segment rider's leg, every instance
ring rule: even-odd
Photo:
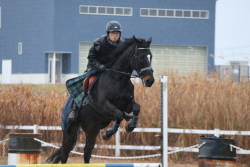
[[[76,120],[76,114],[77,106],[75,102],[74,100],[73,105],[72,109],[71,109],[69,114],[68,115],[68,119],[70,119],[74,121]]]

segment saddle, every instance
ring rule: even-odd
[[[86,77],[83,82],[83,90],[86,95],[87,93],[90,89],[92,85],[93,85],[97,78],[97,76],[95,75],[91,75],[87,77]]]

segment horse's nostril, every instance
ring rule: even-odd
[[[154,82],[154,79],[148,79],[147,81],[146,79],[146,83],[145,86],[150,87],[151,87]]]

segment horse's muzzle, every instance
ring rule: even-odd
[[[153,84],[155,79],[154,79],[153,75],[145,75],[142,79],[143,85],[146,87],[151,87]]]

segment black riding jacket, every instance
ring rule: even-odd
[[[98,66],[103,65],[107,68],[108,65],[114,61],[114,57],[110,57],[109,55],[112,51],[116,49],[116,47],[122,43],[120,39],[114,44],[111,43],[106,34],[95,40],[93,46],[90,48],[88,56],[88,62],[87,69],[85,72],[89,71],[93,69],[96,69]]]

